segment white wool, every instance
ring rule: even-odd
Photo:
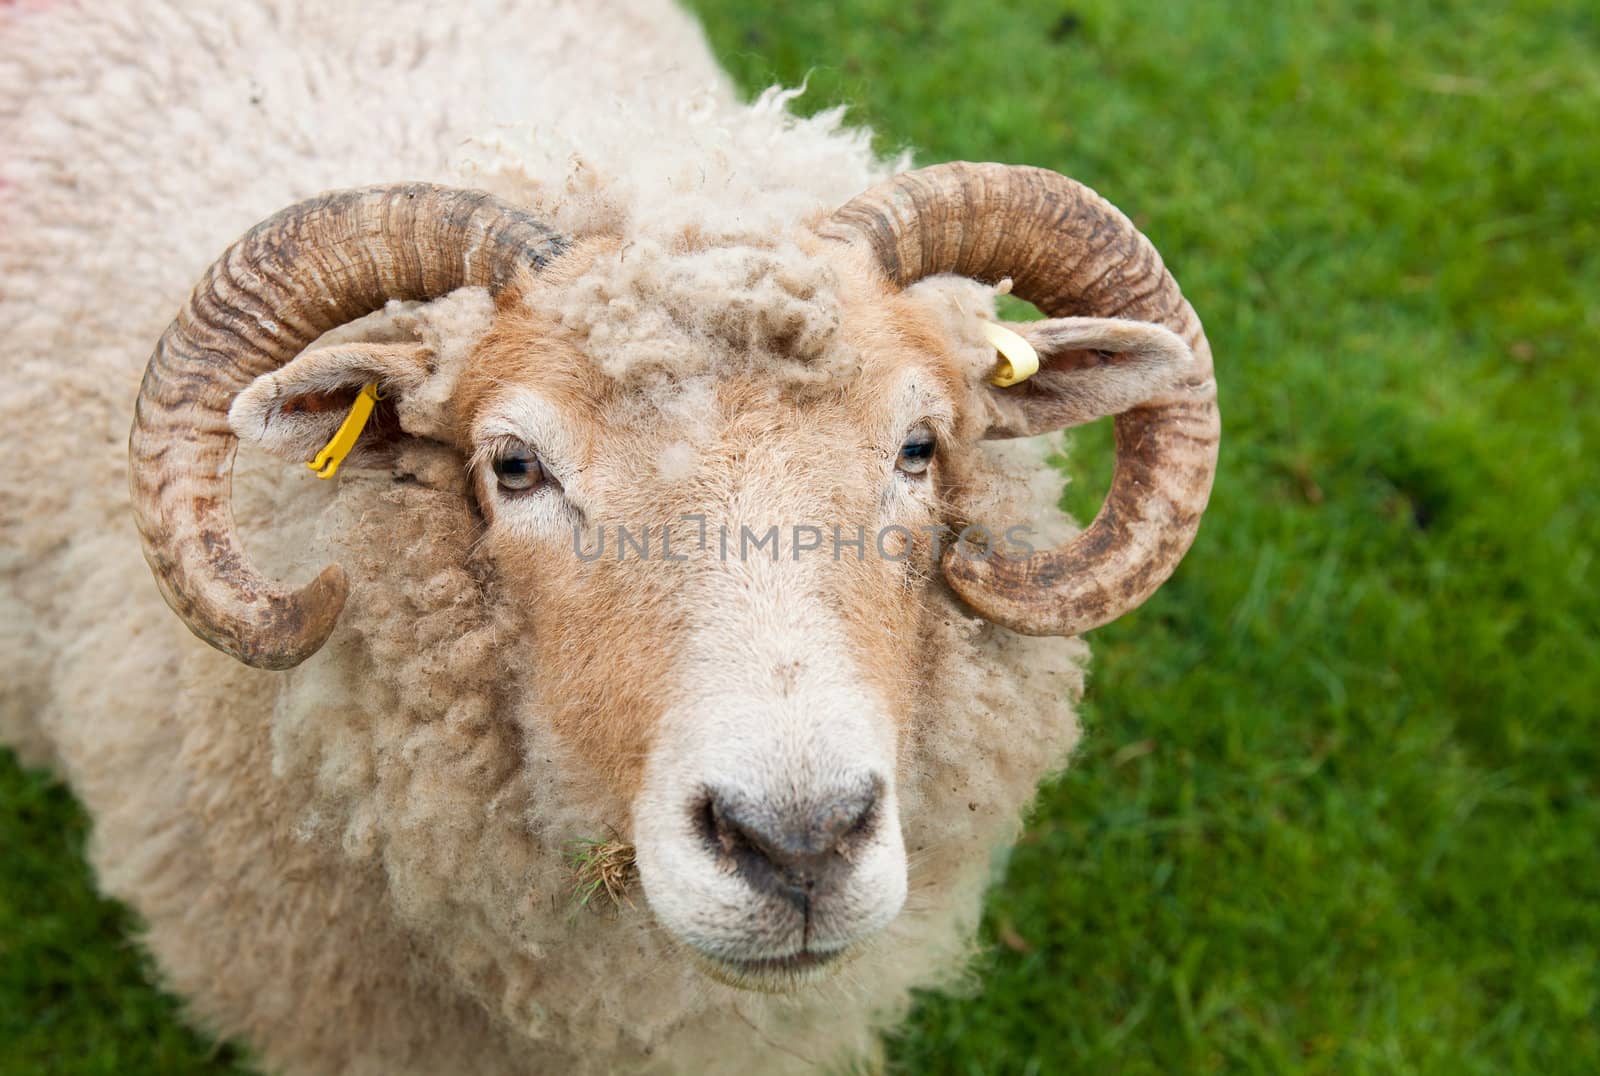
[[[684,441],[675,441],[663,447],[657,465],[657,475],[661,481],[671,483],[679,482],[692,475],[695,467],[695,451],[692,445]]]
[[[335,484],[246,452],[235,474],[235,512],[251,557],[273,576],[304,579],[335,546],[356,584],[344,621],[324,652],[288,674],[248,670],[193,639],[157,596],[128,515],[125,440],[144,359],[199,275],[229,240],[276,209],[323,189],[410,179],[480,186],[540,211],[566,233],[627,237],[553,314],[574,331],[601,336],[621,378],[726,361],[781,340],[799,380],[829,375],[806,363],[831,333],[830,280],[782,236],[905,164],[874,159],[866,132],[843,130],[838,110],[797,120],[782,90],[741,106],[689,18],[660,3],[353,3],[132,0],[89,13],[72,4],[0,7],[0,436],[9,465],[0,482],[0,738],[65,776],[96,822],[90,855],[102,887],[137,910],[164,981],[210,1031],[244,1036],[268,1068],[283,1072],[794,1071],[860,1056],[907,1008],[910,988],[959,978],[996,848],[1013,837],[1038,781],[1071,752],[1086,649],[1080,641],[1022,638],[975,620],[938,591],[934,638],[946,671],[908,733],[923,762],[899,791],[913,887],[907,911],[829,992],[781,999],[740,995],[701,979],[638,907],[607,916],[570,912],[563,850],[615,809],[565,779],[564,749],[547,731],[507,726],[492,687],[504,673],[497,641],[518,629],[483,600],[459,459],[438,446],[408,445],[396,469],[415,482],[355,473]],[[445,424],[453,372],[488,323],[488,296],[468,291],[422,307],[398,304],[342,334],[429,342],[442,366],[401,421],[418,434]],[[991,450],[992,518],[1050,520],[1058,484],[1030,447]],[[655,466],[666,482],[692,474],[693,444],[664,445]],[[691,381],[654,405],[688,415],[704,406]],[[966,284],[928,282],[983,310],[989,293]],[[677,356],[648,352],[663,339],[690,341]]]
[[[834,274],[822,257],[807,253],[780,232],[770,236],[737,236],[729,245],[683,250],[650,238],[630,239],[615,252],[602,255],[590,269],[554,296],[537,301],[535,308],[573,333],[610,376],[628,385],[648,385],[660,392],[705,373],[737,371],[760,360],[787,381],[818,384],[841,375],[848,354],[833,346],[841,318]]]
[[[587,107],[534,124],[513,124],[476,138],[454,159],[461,174],[476,186],[544,209],[559,230],[578,236],[612,233],[669,242],[692,230],[717,243],[745,240],[763,243],[809,215],[832,208],[909,163],[905,157],[882,165],[871,154],[869,132],[843,128],[843,106],[801,120],[786,109],[804,90],[771,88],[748,106],[732,106],[723,85],[684,96],[646,77],[623,94],[597,96]]]

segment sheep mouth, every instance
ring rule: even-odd
[[[787,993],[807,984],[827,978],[847,962],[852,948],[830,950],[804,950],[783,956],[747,959],[701,955],[703,970],[713,979],[729,986],[766,993]]]

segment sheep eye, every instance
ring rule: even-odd
[[[492,468],[502,491],[508,493],[522,493],[538,487],[545,479],[545,472],[536,454],[524,445],[509,446],[493,459]]]
[[[932,430],[925,424],[920,424],[910,432],[901,447],[896,466],[903,473],[910,475],[920,475],[926,472],[932,461],[935,449],[935,438]]]

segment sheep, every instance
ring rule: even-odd
[[[870,1058],[916,987],[960,982],[983,890],[1037,785],[1073,751],[1087,650],[1079,635],[1145,600],[1192,542],[1215,470],[1218,423],[1210,353],[1197,319],[1147,240],[1093,192],[1037,168],[881,161],[836,112],[795,119],[781,91],[741,105],[690,19],[665,4],[203,4],[140,0],[89,13],[77,5],[21,4],[0,14],[0,318],[6,323],[0,485],[0,734],[28,761],[56,769],[94,818],[91,860],[103,891],[134,908],[162,978],[201,1028],[246,1041],[264,1070],[289,1073],[786,1072]],[[1083,532],[1054,512],[1059,480],[1040,462],[1039,437],[1116,413],[1119,464],[1105,509]],[[1051,319],[1013,327],[1042,365],[1031,379],[995,386],[994,297],[1010,285]],[[331,482],[306,469],[365,392],[380,398]],[[575,902],[573,855],[603,846],[615,901]],[[772,544],[726,558],[695,533],[767,536]],[[648,543],[594,553],[609,526]],[[995,537],[935,545],[976,523]]]

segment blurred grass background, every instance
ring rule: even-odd
[[[1082,178],[1132,215],[1163,252],[1204,320],[1217,356],[1225,427],[1222,470],[1200,539],[1174,580],[1140,611],[1097,633],[1085,746],[1070,772],[1044,790],[1029,831],[990,901],[978,994],[926,997],[889,1047],[896,1073],[1600,1073],[1600,618],[1595,561],[1600,337],[1600,7],[1535,0],[1503,2],[1210,4],[1151,0],[989,3],[853,0],[754,8],[736,0],[694,0],[719,54],[745,89],[810,80],[802,110],[849,102],[886,151],[911,146],[922,164],[953,158],[1035,163]],[[107,1073],[236,1072],[236,1055],[184,1032],[125,937],[127,917],[94,897],[79,853],[85,824],[69,795],[0,760],[0,1071]],[[1089,514],[1109,481],[1109,431],[1095,426],[1072,439],[1068,504]]]

